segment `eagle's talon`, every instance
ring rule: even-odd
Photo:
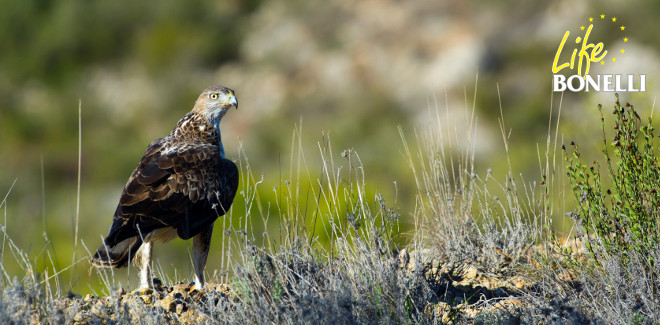
[[[202,286],[198,286],[195,282],[192,282],[189,287],[189,294],[191,294],[191,295],[195,293],[203,291],[203,287]]]

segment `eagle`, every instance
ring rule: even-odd
[[[226,158],[219,125],[222,118],[231,107],[239,108],[234,90],[218,85],[206,88],[196,101],[193,109],[182,118],[168,136],[153,141],[148,147],[124,188],[115,211],[109,233],[90,261],[95,267],[125,268],[132,260],[139,268],[140,288],[149,288],[151,283],[151,259],[153,242],[166,242],[178,237],[185,240],[193,238],[193,250],[194,286],[204,288],[204,271],[210,246],[214,222],[217,218],[226,214],[232,204],[238,186],[239,174],[237,166]]]

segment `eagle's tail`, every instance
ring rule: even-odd
[[[143,241],[140,236],[135,236],[123,240],[117,243],[109,242],[109,238],[106,238],[103,245],[99,248],[92,258],[91,263],[97,267],[105,267],[119,268],[127,266],[135,256]]]

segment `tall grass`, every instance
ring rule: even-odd
[[[400,127],[402,156],[408,162],[417,193],[411,199],[415,202],[413,211],[401,211],[387,198],[370,188],[369,176],[355,149],[334,149],[330,137],[324,133],[312,155],[302,146],[300,126],[293,130],[290,155],[276,184],[266,184],[264,176],[255,173],[241,146],[237,160],[243,180],[230,214],[218,222],[223,235],[220,271],[209,275],[209,283],[227,283],[229,290],[211,285],[202,299],[186,301],[199,316],[197,322],[222,323],[396,323],[497,322],[555,323],[578,322],[645,323],[658,321],[656,276],[630,276],[649,274],[648,259],[657,260],[657,256],[642,256],[634,251],[625,256],[611,256],[597,268],[586,262],[579,241],[560,241],[552,231],[552,215],[556,208],[553,189],[561,188],[563,171],[557,166],[558,120],[550,120],[545,152],[539,151],[540,181],[527,181],[510,169],[500,176],[489,169],[481,172],[474,164],[477,121],[474,105],[466,111],[465,125],[449,130],[441,128],[444,111],[437,106],[429,108],[430,124],[410,137]],[[0,322],[184,322],[183,314],[170,312],[151,300],[161,299],[168,292],[158,289],[145,298],[124,294],[113,270],[93,270],[104,285],[102,292],[94,292],[105,301],[62,292],[61,270],[56,270],[49,248],[44,251],[52,265],[40,272],[28,253],[16,246],[3,226],[2,261],[8,251],[21,267],[21,276],[10,275],[2,265]],[[154,273],[166,287],[188,279],[187,274],[165,272],[165,267],[156,263]],[[500,124],[506,155],[509,150],[507,129],[501,113]],[[264,199],[266,191],[272,191],[274,200]],[[83,262],[78,258],[68,268]],[[278,224],[274,231],[268,225]]]
[[[415,217],[416,233],[428,242],[444,260],[475,265],[483,272],[495,274],[509,274],[518,269],[517,262],[530,260],[531,249],[548,235],[542,230],[550,227],[551,219],[545,207],[546,199],[538,196],[539,192],[538,183],[525,184],[521,174],[519,180],[514,177],[510,162],[503,181],[499,181],[490,168],[480,175],[474,164],[477,122],[473,106],[471,110],[466,112],[466,124],[457,126],[466,132],[460,135],[454,130],[445,130],[429,125],[422,134],[416,134],[417,152],[413,151],[405,139],[405,134],[400,130],[403,141],[405,156],[413,173],[417,188]],[[508,161],[508,141],[503,114],[499,121]],[[441,109],[429,110],[429,120],[441,125]],[[460,143],[460,139],[465,139],[464,143]]]

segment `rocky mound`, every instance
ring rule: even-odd
[[[209,308],[218,304],[221,299],[228,300],[234,297],[227,285],[221,285],[207,284],[206,290],[197,290],[192,285],[180,283],[173,286],[162,286],[160,279],[154,279],[155,289],[136,290],[128,293],[122,288],[115,291],[112,295],[105,297],[97,297],[89,294],[84,297],[77,295],[71,295],[58,301],[58,307],[59,319],[71,321],[75,324],[89,324],[127,322],[151,323],[153,321],[175,324],[181,323],[190,324],[199,324],[211,320],[212,313]]]
[[[76,324],[105,324],[129,322],[137,323],[197,324],[227,319],[227,313],[232,313],[232,306],[241,303],[240,295],[232,290],[229,285],[209,283],[204,290],[199,290],[188,284],[180,283],[173,286],[164,286],[159,279],[154,279],[155,288],[126,292],[122,287],[106,297],[71,295],[57,300],[54,312],[57,319]],[[521,306],[521,300],[516,296],[530,284],[523,277],[514,277],[502,280],[479,272],[476,267],[469,265],[459,266],[442,264],[435,260],[422,263],[424,276],[429,285],[438,297],[436,301],[425,306],[422,312],[431,319],[435,318],[447,322],[463,319],[477,319],[480,314],[501,314],[507,311]],[[415,272],[415,263],[404,250],[399,256],[400,266],[406,273]]]

